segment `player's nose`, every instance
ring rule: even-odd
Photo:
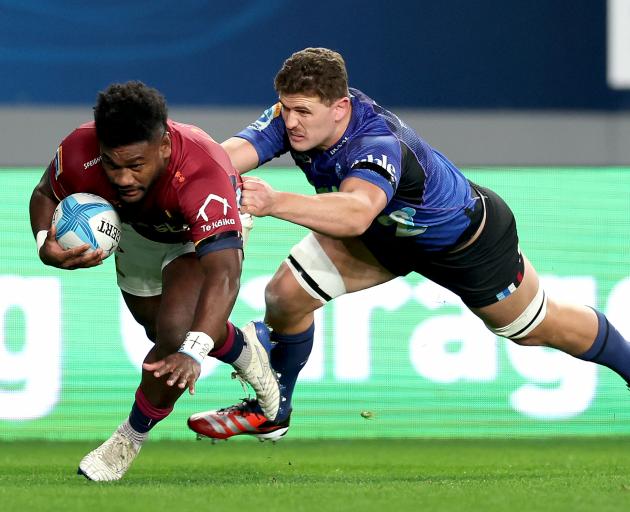
[[[129,169],[121,168],[114,173],[110,176],[111,182],[117,187],[127,187],[135,184],[135,180],[132,171]]]
[[[297,115],[291,112],[289,112],[285,117],[284,122],[285,120],[285,125],[287,129],[294,129],[298,124],[298,120]]]

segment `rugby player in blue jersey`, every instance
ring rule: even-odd
[[[266,322],[273,330],[272,364],[288,392],[283,416],[275,425],[262,416],[255,400],[246,400],[229,408],[196,414],[189,419],[189,427],[203,435],[221,440],[239,434],[251,434],[263,439],[280,439],[289,427],[290,399],[299,372],[306,362],[313,343],[314,311],[338,296],[372,287],[414,271],[456,293],[471,311],[481,319],[492,332],[522,345],[553,347],[581,359],[605,365],[630,382],[630,345],[601,313],[585,306],[561,303],[546,295],[536,272],[519,247],[515,220],[509,207],[495,192],[469,181],[445,156],[433,149],[399,118],[359,91],[348,87],[346,67],[340,54],[323,48],[306,48],[288,58],[274,80],[279,101],[243,131],[223,143],[237,169],[243,174],[288,151],[318,194],[310,196],[274,190],[260,178],[243,178],[242,211],[258,216],[271,216],[310,228],[311,233],[295,246],[266,287]]]

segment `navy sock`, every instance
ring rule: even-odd
[[[230,364],[236,361],[240,355],[245,345],[244,336],[241,330],[233,325],[230,321],[227,324],[228,334],[225,343],[218,349],[210,352],[209,355],[214,357],[223,362]]]
[[[134,430],[141,433],[145,433],[149,431],[158,422],[153,419],[149,417],[142,412],[139,408],[136,402],[134,402],[129,417],[129,423]]]
[[[149,402],[140,388],[136,392],[135,399],[129,418],[129,423],[134,430],[140,433],[145,433],[152,429],[156,424],[171,413],[174,407],[164,408],[158,408],[154,406]]]
[[[598,332],[594,342],[590,349],[579,357],[581,359],[594,362],[605,366],[611,369],[617,373],[630,385],[630,343],[626,340],[621,335],[602,313],[594,309],[598,319]]]
[[[272,332],[271,338],[275,345],[271,351],[271,360],[272,366],[280,375],[279,381],[286,389],[286,395],[289,407],[298,376],[307,361],[312,349],[314,337],[314,322],[307,330],[301,333],[290,335],[277,334]]]

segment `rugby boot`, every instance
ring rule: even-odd
[[[121,479],[126,472],[141,449],[141,445],[136,443],[123,434],[119,427],[110,438],[97,448],[88,454],[81,460],[77,473],[93,481],[113,481]]]
[[[188,427],[197,434],[198,438],[205,437],[215,440],[225,440],[238,435],[251,435],[262,441],[270,440],[274,442],[284,437],[288,431],[290,420],[290,414],[279,424],[270,422],[263,414],[257,400],[245,398],[239,403],[226,408],[193,414],[188,420]]]
[[[254,389],[261,411],[266,418],[275,423],[281,423],[288,417],[287,402],[284,392],[284,387],[280,385],[277,374],[271,366],[269,352],[271,348],[270,333],[263,321],[248,322],[241,330],[244,336],[245,346],[241,354],[232,364],[236,371],[234,376],[247,383]]]

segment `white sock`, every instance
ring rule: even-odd
[[[249,366],[252,356],[252,350],[250,344],[246,342],[243,347],[242,351],[236,360],[232,364],[233,367],[237,369],[246,368]]]
[[[123,435],[134,442],[137,446],[141,446],[148,437],[148,432],[142,433],[135,430],[130,424],[128,418],[125,422],[118,427],[117,432]]]

